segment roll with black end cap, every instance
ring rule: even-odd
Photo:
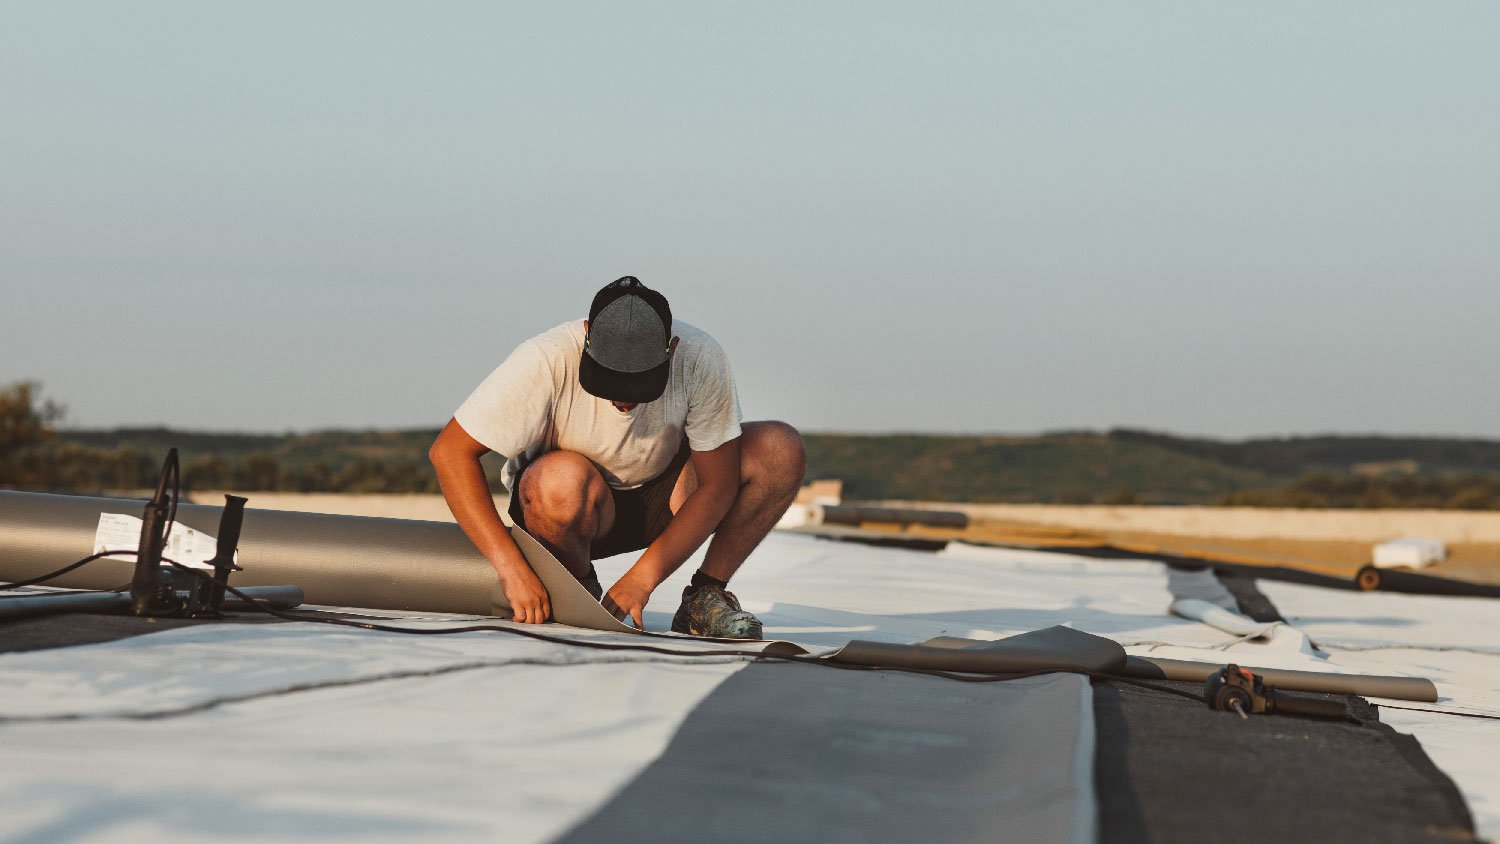
[[[1374,591],[1379,589],[1382,581],[1382,571],[1371,565],[1364,565],[1356,574],[1354,578],[1354,585],[1361,591]]]
[[[1363,591],[1378,591],[1422,595],[1483,598],[1500,598],[1500,585],[1481,583],[1434,575],[1398,568],[1381,569],[1367,564],[1359,570],[1354,579],[1356,588]]]

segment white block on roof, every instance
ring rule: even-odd
[[[1375,545],[1373,552],[1373,565],[1378,568],[1392,568],[1399,567],[1422,568],[1432,565],[1446,559],[1446,546],[1441,540],[1428,538],[1400,538]]]
[[[807,504],[793,503],[781,517],[775,527],[779,529],[784,529],[802,527],[808,524],[811,519],[811,509]]]

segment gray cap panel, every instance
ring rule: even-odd
[[[657,313],[647,302],[635,295],[625,295],[603,308],[589,326],[589,353],[600,365],[616,371],[631,373],[644,372],[660,365],[667,360],[668,330]]]

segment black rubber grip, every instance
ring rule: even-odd
[[[1315,698],[1289,695],[1279,692],[1273,692],[1274,709],[1277,713],[1329,719],[1343,719],[1346,715],[1345,703],[1339,699]]]

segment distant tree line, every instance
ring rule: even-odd
[[[1089,504],[1212,504],[1278,507],[1500,509],[1500,440],[1383,437],[1323,437],[1222,441],[1132,430],[1103,433],[1077,431],[1028,436],[870,435],[806,434],[809,478],[840,478],[850,499]],[[39,385],[24,382],[0,388],[0,486],[68,492],[140,489],[153,486],[168,447],[180,448],[185,487],[199,490],[390,493],[438,492],[436,477],[425,456],[437,428],[272,434],[191,432],[168,429],[54,430],[64,409],[41,398]],[[500,492],[498,456],[484,459],[492,488]]]
[[[236,462],[215,454],[197,458],[184,468],[184,475],[197,489],[232,489],[255,491],[379,493],[441,492],[434,472],[428,461],[357,458],[336,468],[324,460],[315,460],[302,466],[284,466],[273,454],[251,453]]]
[[[1404,475],[1367,476],[1320,472],[1310,474],[1282,487],[1232,492],[1223,496],[1218,503],[1228,506],[1282,507],[1295,508],[1350,508],[1373,509],[1398,508],[1483,510],[1500,509],[1500,476],[1477,474],[1440,475],[1436,476]]]
[[[1253,470],[1273,477],[1298,478],[1313,472],[1342,470],[1358,463],[1373,463],[1410,460],[1427,467],[1452,467],[1476,473],[1500,473],[1500,441],[1470,438],[1388,436],[1314,436],[1252,439],[1230,441],[1178,436],[1173,434],[1117,427],[1106,434],[1111,441],[1153,446],[1168,451],[1214,461],[1223,465]]]
[[[146,448],[133,444],[95,445],[88,436],[79,441],[60,439],[50,425],[63,415],[62,407],[39,400],[40,387],[31,381],[0,387],[0,486],[59,491],[91,491],[141,489],[155,485],[167,447]],[[234,456],[216,453],[196,454],[184,447],[182,475],[186,488],[257,491],[386,493],[403,492],[439,492],[436,477],[424,453],[374,456],[340,455],[340,459],[287,460],[263,450]],[[164,437],[202,447],[191,435],[184,437],[162,432]],[[283,438],[239,438],[260,445]]]
[[[187,459],[181,471],[186,489],[257,491],[378,493],[440,492],[435,475],[428,462],[357,458],[336,468],[321,460],[298,466],[285,466],[274,454],[254,453],[235,459],[213,454]],[[23,450],[10,466],[0,470],[0,485],[59,491],[88,491],[142,489],[155,485],[164,455],[128,445],[107,449],[66,443],[42,445]]]

